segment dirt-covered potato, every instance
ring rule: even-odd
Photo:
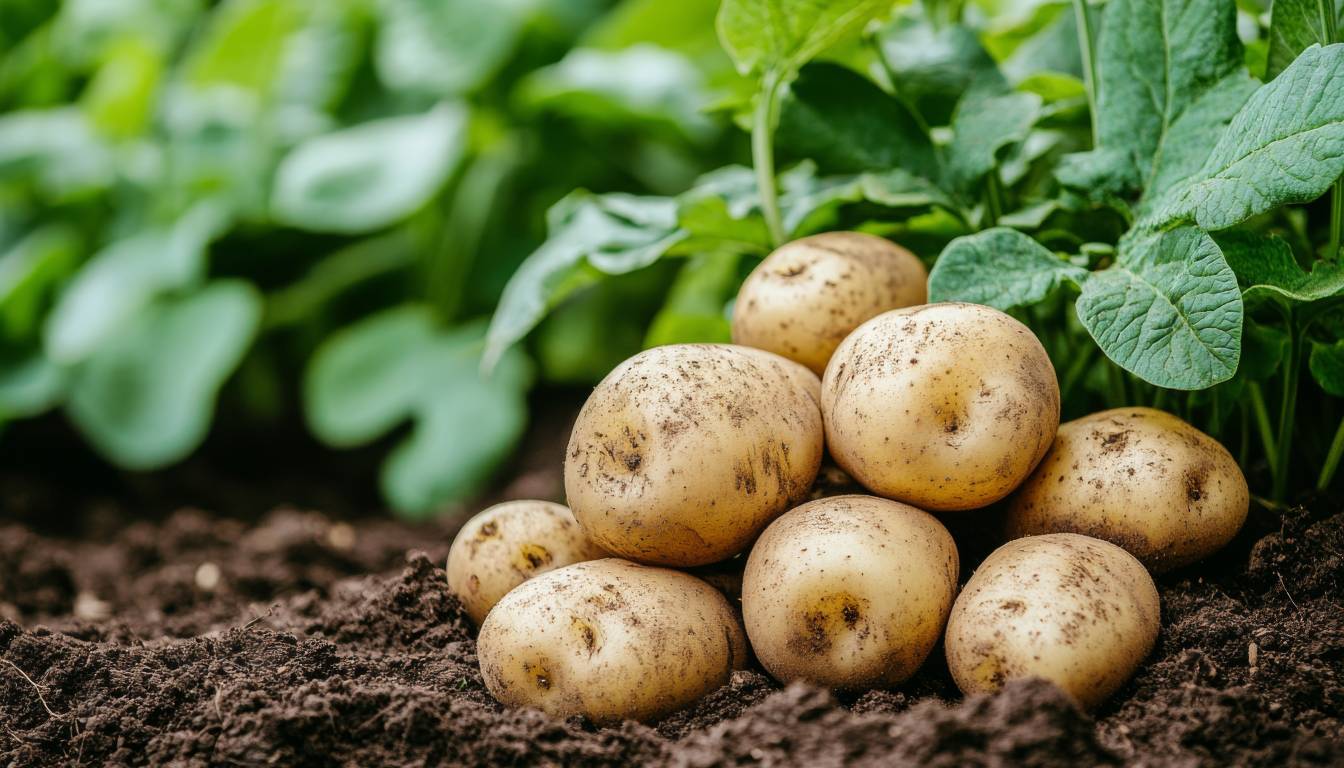
[[[814,500],[788,512],[769,526],[751,550],[743,579],[742,603],[744,622],[754,651],[764,667],[781,682],[803,679],[840,690],[895,685],[912,676],[938,641],[955,595],[959,568],[957,548],[950,534],[932,515],[905,504],[871,496],[849,495]]]
[[[534,578],[508,593],[487,616],[479,635],[477,651],[484,681],[491,694],[505,705],[533,707],[558,717],[583,715],[600,724],[628,718],[649,721],[683,707],[722,686],[747,658],[745,639],[737,617],[722,594],[705,582],[683,573],[610,558],[571,565]]]
[[[818,404],[819,384],[815,376],[799,365],[769,352],[731,345],[693,344],[657,347],[638,354],[619,366],[598,385],[580,412],[571,435],[565,465],[565,488],[574,515],[595,543],[614,554],[641,562],[682,566],[701,565],[725,559],[744,549],[770,521],[806,495],[817,473],[823,450],[823,432]]]
[[[945,647],[949,668],[959,688],[967,694],[997,690],[1008,680],[1038,676],[1054,682],[1085,707],[1095,707],[1130,678],[1153,647],[1159,631],[1159,597],[1150,575],[1133,556],[1109,542],[1075,534],[1063,533],[1029,537],[1012,541],[995,550],[975,572],[958,597],[948,620]]]
[[[1053,367],[1043,347],[1028,328],[1002,312],[975,304],[943,303],[890,311],[863,324],[840,345],[824,373],[822,400],[827,444],[835,461],[870,491],[926,509],[943,511],[981,508],[1006,496],[1024,480],[1046,452],[1059,425],[1060,395]]]
[[[859,324],[887,310],[923,304],[927,301],[927,270],[913,253],[883,238],[863,233],[842,231],[813,235],[785,244],[770,254],[744,281],[734,306],[732,336],[735,343],[771,351],[803,364],[820,375],[837,346]]]
[[[610,556],[587,537],[567,507],[552,502],[532,500],[516,500],[495,505],[475,515],[460,529],[451,547],[447,562],[447,579],[450,590],[459,598],[470,617],[479,624],[496,602],[517,585],[538,574],[570,564]]]
[[[1153,571],[1161,571],[1195,562],[1222,548],[1236,535],[1247,517],[1249,502],[1248,483],[1234,458],[1220,443],[1172,414],[1152,409],[1136,407],[1103,411],[1060,425],[1056,441],[1035,471],[1010,500],[1006,518],[1007,531],[1011,537],[1054,532],[1073,532],[1104,539],[1125,548]]]

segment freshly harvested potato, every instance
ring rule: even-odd
[[[1006,314],[980,304],[946,303],[890,311],[866,322],[845,339],[832,358],[823,380],[822,404],[827,443],[834,460],[870,491],[926,509],[944,511],[974,509],[998,501],[1018,486],[1046,453],[1059,425],[1060,396],[1053,365],[1031,330]]]
[[[732,333],[734,343],[765,349],[801,363],[820,376],[841,341],[861,323],[887,310],[923,304],[927,301],[927,272],[920,260],[909,251],[881,237],[858,232],[841,231],[818,234],[787,243],[770,254],[744,281],[734,306]]]
[[[785,514],[769,526],[751,550],[743,578],[742,605],[747,634],[760,663],[781,682],[803,679],[840,690],[895,685],[909,678],[925,660],[941,634],[956,592],[959,567],[956,545],[945,527],[930,514],[902,503],[869,496],[849,495],[813,500]]]
[[[1011,537],[1054,532],[1075,532],[1103,539],[1123,547],[1151,569],[1159,572],[1194,562],[1219,550],[1235,536],[1247,517],[1249,501],[1248,483],[1234,458],[1220,443],[1174,415],[1148,408],[1135,407],[1103,411],[1061,425],[1054,444],[1034,473],[1008,502],[1006,528]]]
[[[1053,681],[1085,707],[1096,707],[1128,680],[1151,650],[1159,632],[1159,597],[1150,575],[1133,556],[1107,541],[1063,532],[1014,540],[994,551],[975,572],[958,597],[948,621],[945,648],[950,671],[959,688],[967,694],[997,690],[1008,680],[1036,676]]]
[[[765,525],[807,494],[818,470],[823,450],[823,432],[818,404],[819,384],[815,376],[798,364],[764,351],[730,345],[690,344],[655,347],[626,360],[600,383],[584,405],[573,428],[565,464],[565,491],[576,518],[595,543],[614,554],[644,563],[689,566],[721,561],[746,548]]]
[[[494,698],[509,706],[535,707],[556,717],[583,715],[600,724],[629,718],[648,722],[683,707],[722,686],[746,660],[746,642],[738,620],[723,595],[703,581],[679,572],[611,558],[570,565],[530,580],[508,593],[487,616],[479,635],[477,652],[484,681]]]
[[[547,501],[517,500],[495,505],[477,514],[460,529],[450,549],[447,564],[447,578],[450,590],[459,598],[470,617],[479,624],[490,610],[507,592],[535,575],[567,565],[609,556],[586,536],[567,507]]]

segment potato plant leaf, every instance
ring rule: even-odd
[[[30,417],[43,413],[56,405],[64,392],[66,380],[65,370],[48,359],[38,350],[21,353],[16,350],[0,351],[0,424],[10,419]]]
[[[824,50],[890,7],[890,0],[724,0],[717,16],[716,25],[721,43],[742,75],[774,69],[791,73]]]
[[[137,315],[129,327],[101,344],[72,374],[66,406],[70,419],[96,448],[111,461],[124,468],[142,470],[161,467],[186,457],[206,436],[220,386],[240,362],[258,327],[262,301],[252,286],[240,281],[218,280],[186,296],[159,299]]]
[[[1119,365],[1152,384],[1171,389],[1202,389],[1226,380],[1236,372],[1240,354],[1243,306],[1235,275],[1216,244],[1206,233],[1189,227],[1161,232],[1133,231],[1121,241],[1115,266],[1089,275],[1076,305],[1078,317],[1106,354]]]
[[[1031,305],[1041,301],[1064,283],[1082,284],[1088,277],[1087,270],[1069,263],[1017,230],[999,227],[955,239],[943,251],[930,274],[929,283],[929,301],[963,301],[987,305],[1002,310]]]
[[[1309,360],[1309,368],[1315,381],[1329,394],[1336,397],[1344,397],[1344,340],[1328,344],[1319,342],[1313,342]]]
[[[444,183],[461,158],[466,142],[467,114],[463,106],[444,102],[427,113],[380,119],[310,139],[289,152],[277,169],[272,196],[272,213],[280,223],[312,231],[354,234],[386,227],[420,208]]]
[[[1017,92],[998,93],[990,89],[973,88],[960,101],[952,117],[953,138],[948,151],[948,169],[951,179],[958,189],[966,190],[971,188],[997,165],[1002,151],[1025,140],[1039,115],[1042,101],[1036,94]]]
[[[79,241],[73,229],[60,225],[50,225],[32,233],[0,255],[0,339],[26,339],[35,335],[47,308],[47,302],[57,285],[74,270],[80,253]]]
[[[783,151],[814,160],[821,170],[830,173],[857,173],[898,167],[929,180],[939,179],[938,158],[931,140],[917,118],[904,103],[884,91],[870,80],[846,67],[829,63],[814,63],[802,68],[783,104],[775,141]]]
[[[374,59],[379,76],[390,88],[425,93],[437,96],[452,96],[472,90],[486,81],[505,63],[517,44],[523,25],[522,9],[517,2],[482,3],[475,0],[384,0]]]
[[[1243,290],[1243,297],[1249,306],[1269,299],[1285,304],[1306,304],[1344,295],[1344,268],[1333,262],[1318,261],[1310,274],[1301,268],[1287,242],[1280,238],[1242,230],[1230,230],[1217,233],[1213,236],[1236,275]]]
[[[883,27],[876,37],[882,59],[896,92],[932,125],[945,125],[949,120],[959,96],[977,81],[1003,81],[998,68],[973,31],[963,25],[932,25],[925,19],[902,15]]]
[[[1322,0],[1272,0],[1265,80],[1271,80],[1284,70],[1303,50],[1314,44],[1332,42],[1326,39],[1321,16]],[[1344,2],[1333,0],[1335,14],[1340,23],[1339,27],[1344,29]],[[1325,0],[1326,5],[1331,4],[1332,0]]]
[[[1212,151],[1202,168],[1185,184],[1172,190],[1154,212],[1150,221],[1160,224],[1190,219],[1206,230],[1224,229],[1284,204],[1307,202],[1320,196],[1344,171],[1344,89],[1337,85],[1344,80],[1344,44],[1310,47],[1274,80],[1260,87],[1242,107]]]

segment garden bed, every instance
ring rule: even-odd
[[[1044,682],[1015,683],[995,696],[960,698],[937,651],[916,678],[896,691],[839,697],[799,684],[783,690],[757,669],[738,673],[730,684],[692,708],[651,727],[630,723],[606,730],[499,707],[486,693],[476,664],[472,626],[446,589],[443,567],[454,523],[412,525],[382,518],[335,521],[321,513],[279,509],[250,524],[190,509],[83,540],[53,537],[16,523],[0,527],[0,762],[16,766],[144,764],[220,765],[781,764],[833,765],[909,761],[941,765],[986,764],[1084,765],[1342,764],[1344,757],[1344,516],[1312,504],[1279,516],[1255,509],[1247,531],[1214,560],[1159,580],[1163,605],[1162,640],[1137,677],[1091,720]]]

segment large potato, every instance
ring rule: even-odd
[[[840,342],[861,323],[887,310],[923,304],[927,301],[927,272],[921,261],[909,251],[881,237],[857,232],[829,232],[799,239],[775,249],[744,281],[734,306],[732,334],[735,343],[767,350],[801,363],[820,375]]]
[[[1009,542],[992,553],[975,572],[958,597],[948,621],[945,646],[950,671],[959,688],[966,694],[998,690],[1007,680],[1038,676],[1054,682],[1085,707],[1095,707],[1128,680],[1153,647],[1159,631],[1159,597],[1150,575],[1134,557],[1111,543],[1084,536],[1064,533],[1029,537]]]
[[[745,638],[736,616],[723,595],[707,584],[687,574],[612,558],[571,565],[529,580],[506,595],[488,615],[480,631],[477,651],[484,681],[491,694],[505,705],[535,707],[557,717],[583,715],[600,724],[629,718],[650,721],[676,710],[721,687],[746,660]]]
[[[1249,491],[1245,477],[1233,457],[1220,443],[1173,415],[1153,409],[1136,407],[1103,411],[1061,425],[1054,444],[1034,473],[1010,500],[1006,520],[1008,534],[1018,536],[1056,532],[1075,532],[1104,539],[1124,548],[1155,572],[1195,562],[1227,545],[1241,527],[1248,513]]]
[[[1054,369],[1043,347],[1028,328],[1002,312],[977,304],[945,303],[890,311],[863,324],[839,346],[824,375],[822,401],[827,443],[835,461],[870,491],[926,509],[946,511],[983,507],[1006,496],[1026,478],[1049,447],[1058,426],[1060,397]]]
[[[567,507],[547,501],[517,500],[495,505],[474,516],[460,529],[451,547],[447,562],[447,578],[450,590],[459,598],[470,617],[479,624],[496,602],[514,587],[537,574],[575,563],[609,556],[587,537]]]
[[[814,500],[788,512],[769,526],[751,550],[743,579],[742,604],[745,625],[752,647],[764,667],[781,682],[802,679],[835,688],[848,689],[895,685],[912,676],[938,641],[955,595],[959,568],[957,548],[949,532],[932,515],[905,504],[869,496],[849,495]]]
[[[656,347],[627,360],[599,384],[581,410],[570,438],[565,466],[565,488],[574,515],[593,540],[612,553],[640,562],[685,566],[705,564],[725,559],[744,549],[769,522],[806,494],[818,471],[823,449],[823,432],[818,404],[819,384],[815,376],[798,364],[764,351],[728,345],[697,344]]]

